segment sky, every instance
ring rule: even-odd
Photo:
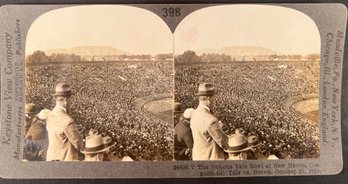
[[[28,32],[26,47],[26,56],[37,50],[46,50],[60,48],[68,48],[80,46],[110,46],[132,54],[148,54],[155,55],[161,53],[170,53],[181,54],[187,50],[198,50],[210,48],[219,48],[233,46],[261,46],[283,54],[304,54],[320,53],[320,35],[315,23],[307,15],[295,10],[278,6],[260,5],[232,5],[216,6],[202,9],[189,14],[178,26],[173,35],[162,19],[153,13],[143,9],[129,6],[115,5],[92,5],[63,8],[50,11],[37,18],[31,26]]]
[[[302,55],[316,53],[320,53],[320,36],[316,25],[310,17],[298,11],[291,9],[277,6],[257,5],[225,5],[206,8],[199,10],[188,15],[179,25],[175,31],[175,54],[181,54],[187,50],[198,50],[210,48],[220,48],[232,46],[259,46],[274,50],[283,54],[300,54]]]
[[[171,31],[161,18],[149,11],[135,7],[115,5],[94,5],[92,6],[81,6],[64,8],[53,10],[42,15],[35,20],[28,31],[26,47],[26,55],[32,54],[36,50],[46,50],[60,48],[69,48],[79,46],[110,46],[134,54],[149,54],[153,55],[161,53],[173,53],[173,37]]]

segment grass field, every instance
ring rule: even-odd
[[[305,118],[317,123],[319,120],[319,113],[318,115],[319,109],[319,99],[317,98],[310,98],[308,99],[307,99],[293,103],[292,108],[294,111]]]
[[[173,103],[173,99],[171,98],[161,98],[163,99],[158,99],[144,103],[140,108],[159,119],[169,124],[171,124],[173,119],[173,109],[172,111]]]
[[[197,98],[194,94],[199,84],[204,82],[208,82],[213,84],[217,91],[212,109],[218,119],[226,125],[226,131],[231,134],[238,128],[242,128],[249,134],[258,136],[263,143],[260,147],[264,156],[268,156],[275,153],[281,159],[296,158],[318,158],[320,154],[319,147],[318,100],[319,88],[320,62],[307,62],[281,61],[279,62],[240,62],[181,65],[177,64],[175,68],[175,100],[182,103],[183,109],[197,106]]]

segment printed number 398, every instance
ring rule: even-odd
[[[172,7],[168,8],[164,8],[162,9],[163,15],[163,17],[172,17],[176,16],[176,17],[181,15],[180,10],[180,8],[175,8]]]

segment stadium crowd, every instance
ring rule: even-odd
[[[37,104],[41,109],[52,109],[54,106],[54,100],[52,97],[53,90],[55,85],[60,82],[67,82],[72,86],[75,93],[72,99],[71,107],[71,111],[68,112],[78,125],[81,131],[85,137],[91,129],[98,131],[103,136],[110,136],[115,144],[110,150],[113,160],[121,159],[124,155],[128,155],[134,160],[173,160],[173,132],[171,123],[162,121],[156,118],[136,107],[133,103],[134,99],[158,94],[171,93],[173,84],[172,75],[173,67],[171,62],[133,62],[132,64],[119,62],[119,63],[102,63],[59,64],[26,65],[26,101]]]
[[[214,64],[176,65],[175,82],[175,100],[181,102],[184,109],[189,108],[195,108],[197,101],[193,93],[201,82],[208,82],[214,84],[217,90],[215,106],[212,108],[213,114],[221,120],[224,125],[224,130],[227,134],[231,134],[238,128],[244,129],[248,135],[254,135],[259,137],[262,143],[259,148],[262,155],[266,157],[270,155],[274,155],[281,159],[298,158],[319,158],[319,127],[317,123],[292,113],[290,109],[284,105],[286,100],[290,98],[302,95],[315,94],[319,94],[319,61],[312,62],[265,62]]]

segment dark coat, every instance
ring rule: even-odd
[[[24,137],[26,137],[26,135],[32,124],[32,122],[36,121],[38,118],[37,116],[32,117],[34,118],[25,117],[24,130]]]
[[[34,144],[41,149],[40,150],[38,150],[42,152],[40,156],[36,156],[40,158],[39,160],[46,160],[46,155],[48,147],[48,137],[46,128],[46,124],[44,120],[39,120],[41,119],[36,118],[32,123],[25,137],[25,140],[31,140],[33,144]]]
[[[174,136],[174,156],[175,160],[189,160],[190,158],[190,156],[189,155],[185,155],[185,150],[188,149],[190,154],[192,153],[193,144],[193,140],[192,133],[190,128],[190,124],[189,120],[182,118],[181,119],[179,122],[174,128],[175,135]]]
[[[32,123],[25,136],[25,140],[26,139],[30,137],[31,137],[32,140],[38,140],[47,139],[47,135],[46,124],[44,121],[37,118],[32,122]]]

